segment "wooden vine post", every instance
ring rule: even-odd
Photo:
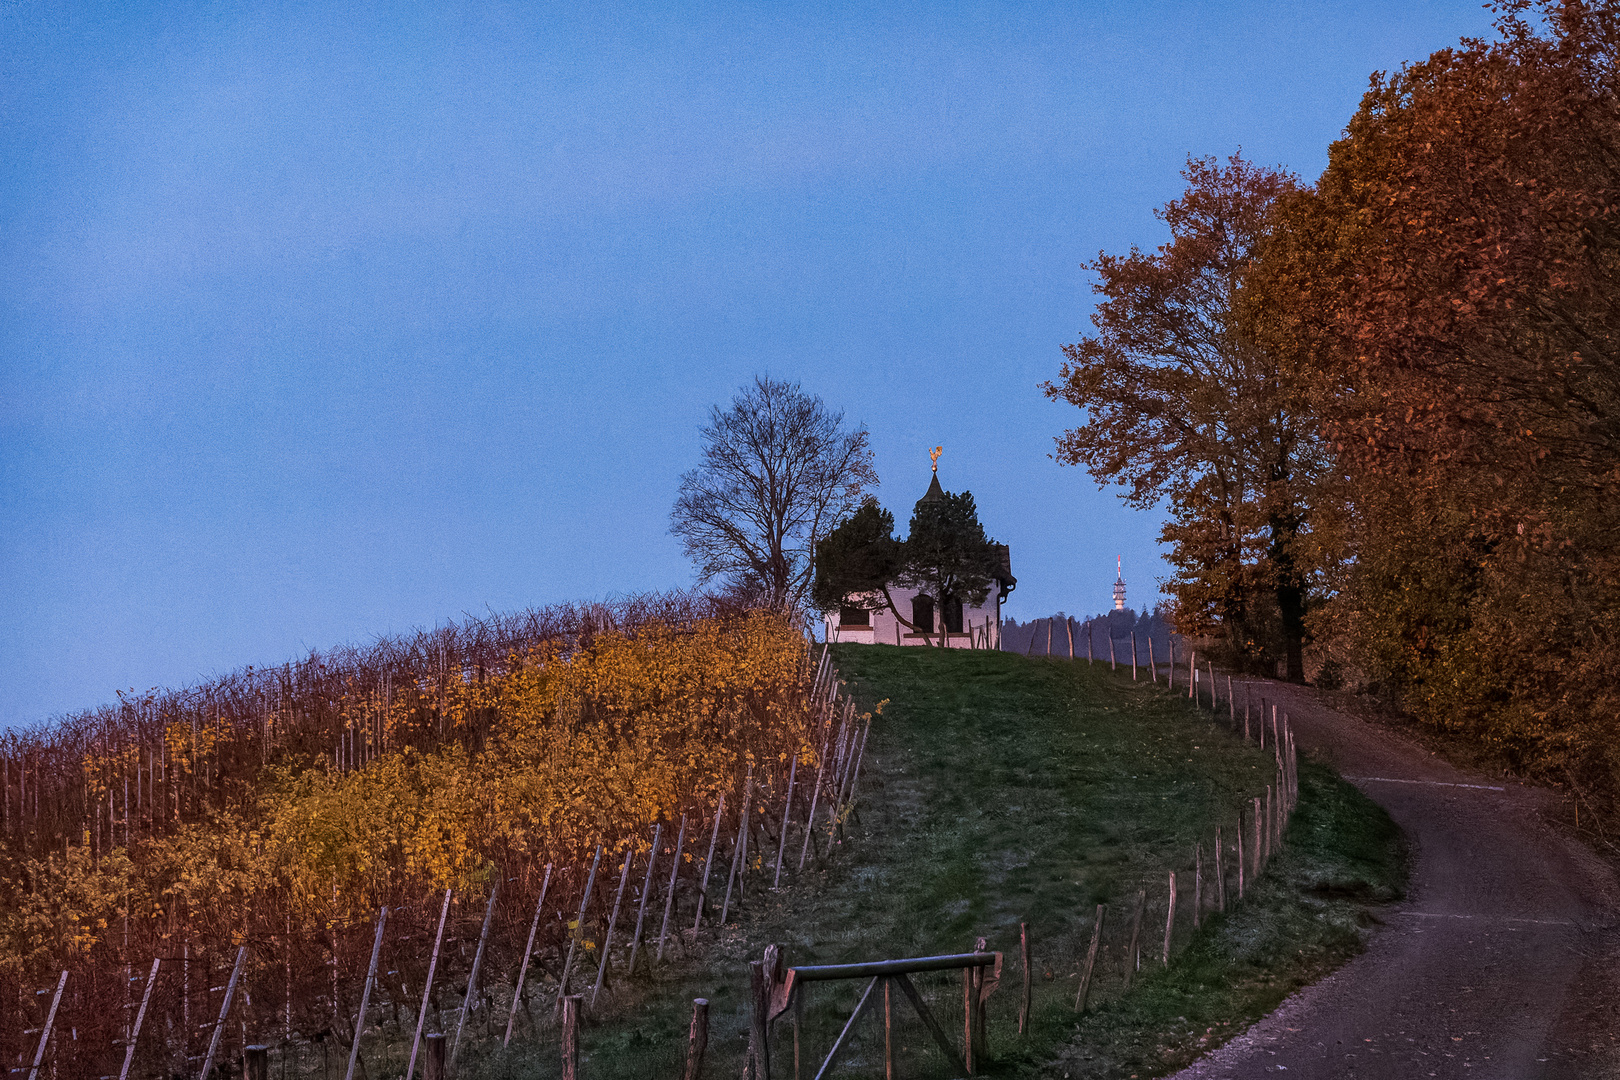
[[[456,1032],[449,1051],[449,1062],[452,1068],[457,1058],[460,1044],[468,1015],[474,1005],[478,977],[480,972],[494,914],[499,882],[499,878],[492,884],[480,935],[456,1027]]]
[[[554,866],[548,862],[545,868],[545,874],[522,958],[516,974],[514,991],[509,1013],[509,1017],[503,1042],[503,1047],[510,1045],[518,1009],[523,1000],[523,989],[527,971],[539,925],[543,906]]]
[[[371,993],[376,977],[382,942],[389,909],[385,906],[380,909],[374,939],[374,944],[362,993],[359,1010],[357,1014],[355,1028],[345,1080],[352,1080],[359,1057],[360,1047]]]
[[[454,889],[446,888],[433,949],[425,982],[422,1001],[417,1018],[405,1080],[412,1080],[428,1009],[431,1002],[431,993],[443,939],[443,934]]]

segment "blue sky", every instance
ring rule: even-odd
[[[928,481],[927,449],[942,443],[941,482],[974,492],[988,531],[1011,546],[1019,585],[1007,612],[1019,618],[1104,608],[1119,553],[1137,604],[1156,595],[1158,521],[1051,459],[1053,437],[1079,415],[1040,396],[1092,306],[1084,259],[1165,239],[1151,210],[1177,194],[1186,156],[1243,154],[1314,178],[1372,73],[1490,29],[1477,2],[1402,3],[757,5],[6,5],[0,16],[0,725],[25,723],[143,689],[475,612],[691,583],[666,516],[708,410],[757,372],[795,379],[871,430],[886,502],[903,522]]]

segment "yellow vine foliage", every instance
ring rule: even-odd
[[[605,632],[565,653],[555,645],[510,657],[501,670],[397,688],[395,709],[444,693],[447,741],[430,751],[407,749],[384,753],[359,770],[339,774],[330,758],[273,761],[265,767],[247,810],[212,810],[163,834],[141,836],[92,862],[86,848],[1,869],[0,968],[24,964],[41,946],[83,955],[127,912],[161,932],[179,917],[207,919],[220,933],[243,934],[252,915],[279,909],[299,923],[345,917],[395,897],[447,886],[478,892],[499,873],[523,865],[585,861],[599,841],[613,851],[646,847],[652,822],[711,812],[722,791],[734,807],[751,766],[761,797],[770,797],[792,754],[813,765],[807,702],[808,643],[790,620],[764,611],[683,626],[643,625],[633,635]],[[167,733],[168,755],[179,774],[192,775],[217,748],[213,731],[175,724]],[[389,722],[375,691],[338,703],[344,723]],[[111,756],[85,763],[90,785],[117,771]]]

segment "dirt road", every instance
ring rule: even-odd
[[[1410,896],[1388,910],[1366,953],[1325,980],[1294,996],[1243,1035],[1177,1075],[1185,1080],[1277,1074],[1301,1078],[1567,1078],[1620,1077],[1620,893],[1614,874],[1585,848],[1543,822],[1553,809],[1548,792],[1504,780],[1464,773],[1389,731],[1325,708],[1310,690],[1264,682],[1254,688],[1290,713],[1301,750],[1322,757],[1389,811],[1412,843],[1414,860]]]

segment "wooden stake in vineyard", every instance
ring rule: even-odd
[[[41,1033],[41,1038],[29,1074],[29,1080],[36,1080],[48,1045],[56,1016],[68,978],[68,972],[65,968],[61,973]]]
[[[462,1035],[468,1015],[474,1006],[477,982],[494,914],[499,882],[499,878],[492,884],[480,935],[456,1027],[456,1032],[449,1051],[449,1063],[453,1067],[458,1055]]]
[[[246,958],[247,952],[246,946],[239,946],[232,973],[227,984],[219,1016],[214,1026],[209,1048],[199,1075],[205,1078],[210,1076],[219,1045],[224,1032],[227,1019]]]
[[[160,957],[154,959],[143,990],[141,1002],[134,1024],[128,1039],[124,1061],[119,1076],[119,1080],[127,1080],[146,1015],[148,1010],[161,961]]]
[[[745,790],[737,836],[734,843],[732,863],[728,875],[724,900],[719,924],[722,928],[727,922],[734,881],[738,884],[739,904],[741,903],[741,887],[739,873],[747,868],[743,861],[746,857],[748,834],[748,821],[752,792],[752,765],[750,765],[745,780]]]
[[[781,822],[772,890],[779,889],[782,865],[788,836],[788,828],[791,821],[791,810],[798,758],[797,749],[791,758],[790,771]]]
[[[562,999],[567,995],[568,980],[571,973],[572,962],[579,942],[584,936],[587,907],[603,852],[603,844],[599,842],[595,854],[582,895],[577,918],[570,930],[570,944],[559,980],[558,997],[558,1008],[561,1008]],[[409,1073],[405,1080],[410,1080]]]
[[[631,952],[626,971],[626,979],[634,975],[637,957],[642,938],[642,933],[647,906],[652,892],[654,871],[657,855],[661,841],[661,823],[655,823],[655,833],[649,855],[633,939]]]
[[[553,870],[553,865],[548,863],[545,868],[545,874],[522,958],[516,975],[514,992],[509,1012],[509,1018],[502,1047],[510,1045],[518,1008],[522,1002],[523,987],[541,917],[543,905]]]
[[[693,926],[694,933],[700,928],[707,900],[707,888],[718,839],[725,801],[725,793],[721,791],[715,813],[714,825],[707,856],[704,861],[704,868],[697,899],[697,911]]]
[[[629,876],[634,854],[634,842],[633,837],[627,845],[620,881],[604,937],[599,963],[599,968],[592,993],[591,1001],[594,1008],[605,978],[611,945]]]
[[[821,790],[824,784],[827,760],[827,754],[831,735],[830,730],[823,738],[822,748],[818,758],[812,797],[805,821],[804,837],[797,869],[802,873],[813,839],[815,817]]]
[[[681,815],[677,840],[674,848],[663,918],[660,931],[656,959],[662,962],[668,927],[673,908],[686,828],[687,814],[683,811]]]
[[[405,1080],[412,1080],[419,1050],[427,1013],[431,1000],[431,993],[443,939],[443,935],[453,890],[446,888],[433,949],[425,982],[423,996],[417,1019]]]
[[[345,1075],[345,1080],[352,1080],[358,1060],[360,1047],[372,988],[375,982],[381,947],[389,909],[385,905],[380,910],[374,938],[374,944],[362,993],[348,1065]]]

